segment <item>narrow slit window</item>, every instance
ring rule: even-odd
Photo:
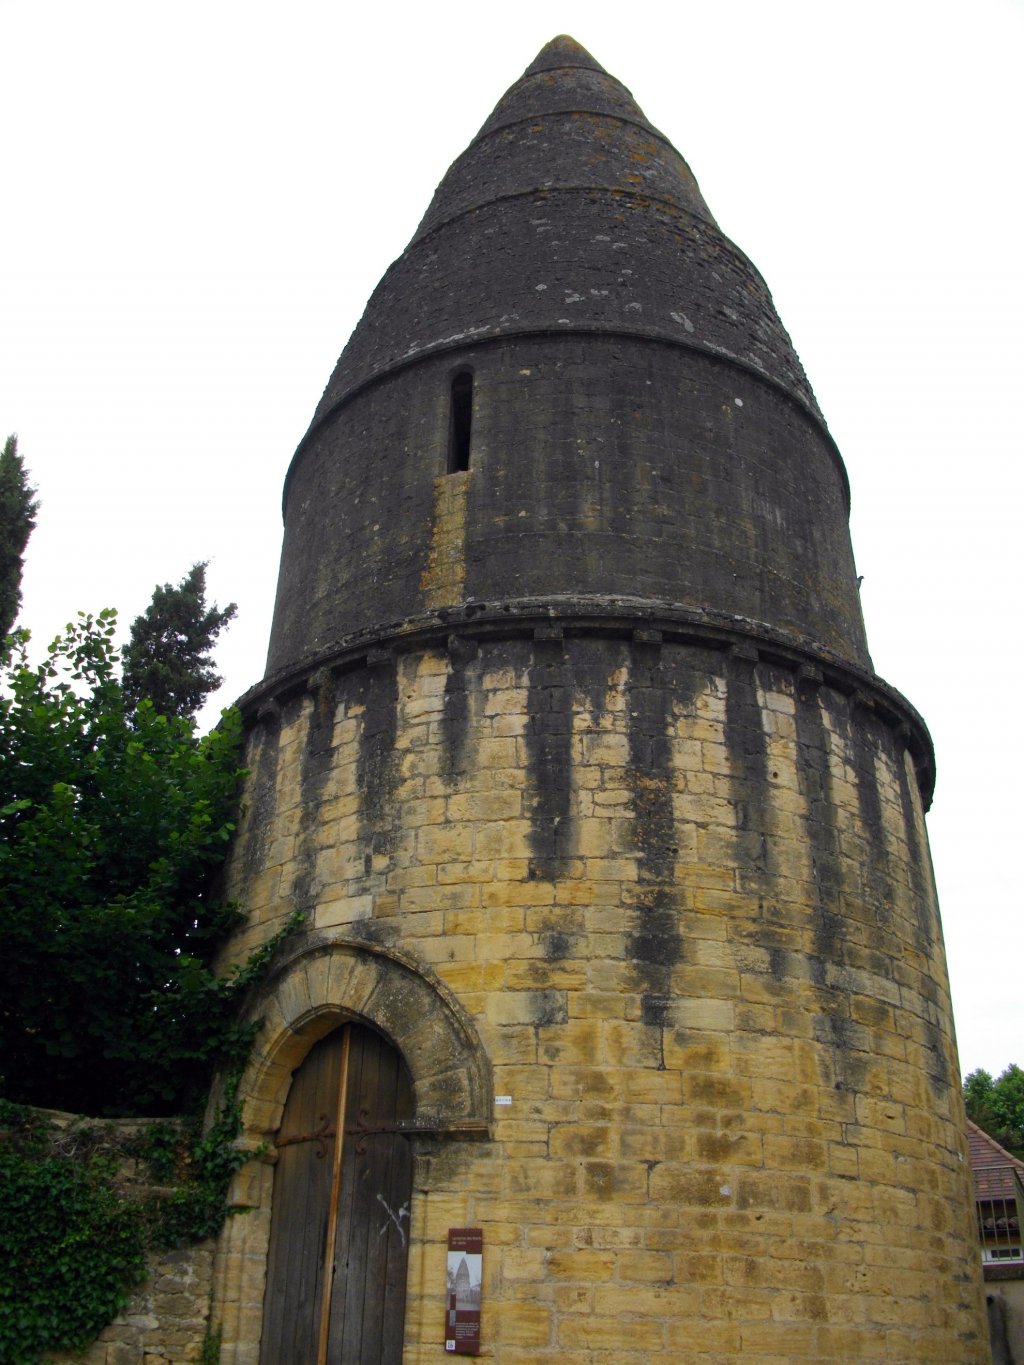
[[[473,388],[473,374],[465,370],[454,377],[451,384],[448,465],[448,473],[463,472],[469,470],[472,420]]]

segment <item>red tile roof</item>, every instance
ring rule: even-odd
[[[990,1199],[1012,1199],[1016,1194],[1010,1168],[1016,1169],[1019,1178],[1024,1182],[1024,1162],[1013,1156],[972,1121],[968,1120],[969,1158],[975,1180],[976,1196],[979,1200]]]

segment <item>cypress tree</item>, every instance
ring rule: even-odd
[[[156,585],[149,608],[132,623],[129,642],[122,648],[122,686],[129,705],[136,706],[145,698],[150,699],[159,715],[192,719],[208,695],[223,681],[212,666],[212,650],[219,633],[237,614],[234,602],[222,610],[206,604],[206,561],[195,564],[178,585]]]
[[[35,524],[38,505],[21,457],[18,452],[16,434],[7,438],[0,459],[0,641],[13,629],[21,604],[21,585],[24,552]]]

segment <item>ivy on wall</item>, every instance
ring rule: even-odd
[[[147,1250],[165,1250],[217,1234],[227,1214],[226,1194],[231,1176],[250,1155],[233,1146],[241,1123],[233,1086],[227,1100],[205,1134],[197,1125],[162,1123],[127,1136],[113,1126],[78,1120],[63,1126],[45,1114],[0,1100],[0,1365],[36,1365],[46,1351],[83,1349],[126,1305],[132,1290],[144,1279]],[[155,1195],[146,1185],[173,1186]],[[148,1183],[138,1181],[139,1165]]]
[[[142,1207],[121,1197],[112,1181],[112,1163],[86,1131],[57,1140],[48,1121],[32,1112],[0,1100],[0,1248],[0,1361],[5,1365],[32,1365],[46,1349],[81,1349],[126,1304],[129,1291],[144,1276],[144,1238]]]

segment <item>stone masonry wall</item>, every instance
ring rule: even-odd
[[[84,1352],[51,1352],[45,1357],[49,1365],[193,1365],[200,1360],[210,1312],[214,1240],[146,1255],[146,1278],[133,1292],[126,1306]],[[130,1141],[155,1121],[144,1119],[93,1120],[54,1111],[44,1111],[58,1131],[83,1127],[101,1131],[107,1152],[117,1159],[118,1185],[134,1198],[144,1200],[157,1189],[148,1182],[145,1163],[125,1153]]]
[[[537,336],[463,348],[457,357],[427,358],[368,387],[305,443],[288,476],[282,564],[267,673],[273,678],[324,659],[360,630],[374,633],[442,606],[476,610],[512,599],[585,597],[681,606],[705,618],[766,626],[865,669],[869,663],[849,530],[846,481],[839,459],[819,424],[771,384],[717,359],[639,338]],[[472,449],[469,475],[447,475],[451,383],[456,367],[473,373]],[[441,550],[452,571],[445,582],[437,574]]]
[[[252,730],[250,791],[228,881],[252,917],[235,950],[243,955],[302,908],[315,941],[398,952],[472,1019],[506,1105],[495,1108],[490,1142],[418,1138],[405,1361],[433,1361],[442,1347],[445,1236],[450,1225],[485,1229],[484,1353],[503,1364],[676,1365],[680,1361],[986,1361],[987,1351],[947,983],[917,782],[901,734],[861,696],[819,685],[815,672],[758,659],[756,651],[582,636],[550,639],[453,640],[449,648],[371,657],[371,666],[321,676]],[[246,1185],[255,1218],[232,1220],[214,1315],[248,1285],[224,1361],[256,1360],[271,1170]],[[250,1140],[266,1138],[267,1109],[250,1096]],[[322,989],[312,971],[301,980],[307,1002]]]
[[[58,1353],[47,1356],[48,1365],[195,1365],[201,1358],[209,1315],[214,1242],[207,1242],[147,1257],[147,1280],[133,1294],[128,1305],[84,1353]]]

